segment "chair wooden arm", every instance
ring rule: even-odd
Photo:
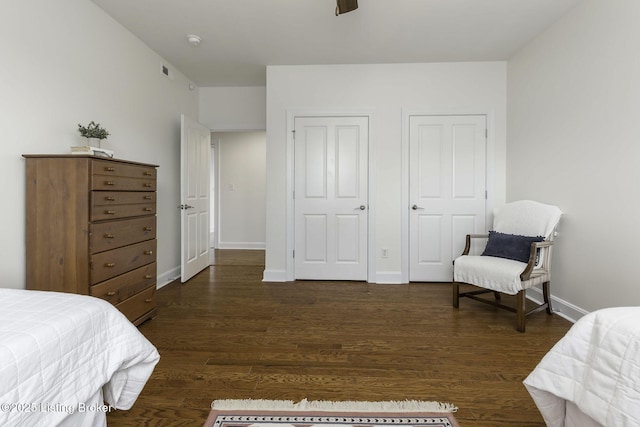
[[[462,255],[468,255],[470,250],[471,244],[471,239],[476,238],[488,238],[488,234],[467,234],[466,236],[466,240],[465,247],[463,251]]]
[[[535,266],[536,262],[536,255],[538,250],[544,248],[553,246],[553,241],[543,241],[541,242],[533,242],[531,245],[530,254],[527,265],[522,273],[521,272],[520,278],[524,281],[529,279],[532,271]]]

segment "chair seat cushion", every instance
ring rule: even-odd
[[[454,281],[458,282],[471,284],[503,293],[514,295],[524,289],[520,276],[527,264],[522,262],[503,258],[488,256],[467,256],[458,257],[455,261],[454,266]],[[526,282],[527,287],[531,287],[539,281],[537,279],[534,283]]]

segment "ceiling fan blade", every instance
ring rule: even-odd
[[[337,0],[336,15],[343,14],[354,10],[358,8],[357,0]]]

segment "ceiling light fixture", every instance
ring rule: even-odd
[[[335,12],[336,16],[352,11],[358,8],[357,0],[337,0],[337,4]]]
[[[202,40],[200,36],[192,34],[188,35],[187,36],[187,41],[193,46],[199,46]]]

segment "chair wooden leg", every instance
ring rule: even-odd
[[[546,304],[546,311],[549,315],[553,314],[551,299],[550,290],[550,282],[548,281],[543,283],[543,293],[544,301]]]
[[[453,280],[452,287],[452,303],[454,308],[458,308],[459,306],[459,286],[458,282],[454,281]]]
[[[520,332],[525,332],[525,300],[526,302],[525,294],[526,290],[520,290],[517,295],[517,303],[516,301],[517,307],[516,306],[517,314],[517,330]]]

